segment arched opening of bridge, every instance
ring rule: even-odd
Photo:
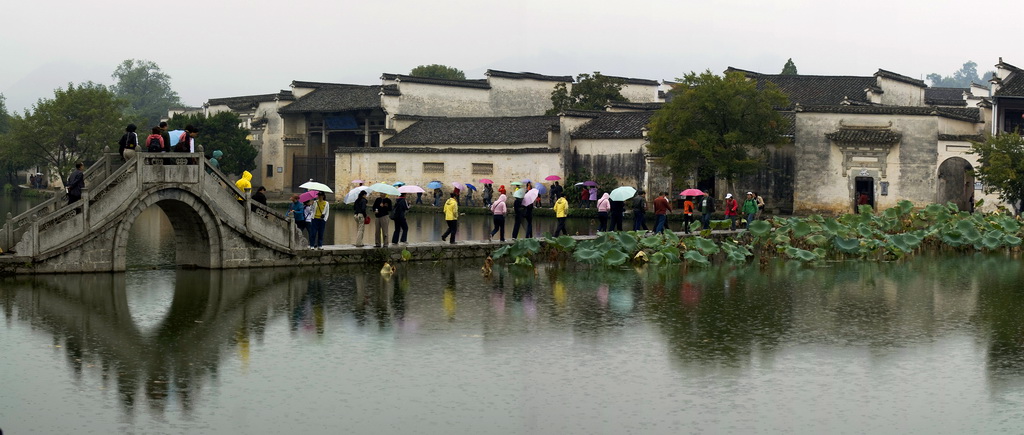
[[[974,196],[974,178],[972,173],[973,167],[968,161],[959,157],[951,157],[942,162],[938,168],[937,193],[937,203],[944,204],[948,202],[953,202],[962,210],[970,210]]]
[[[221,243],[216,220],[211,211],[200,199],[190,192],[179,189],[165,189],[150,193],[128,210],[119,228],[114,248],[114,269],[175,267],[194,268],[219,268],[221,264]]]

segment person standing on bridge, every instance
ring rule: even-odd
[[[496,201],[491,203],[489,207],[493,215],[493,220],[494,226],[487,239],[489,242],[495,234],[500,232],[500,241],[505,242],[505,217],[507,213],[506,195],[501,193]]]
[[[85,165],[81,162],[77,162],[75,165],[75,169],[69,177],[67,186],[68,204],[71,204],[81,199],[82,190],[85,186],[83,169]]]
[[[356,224],[356,237],[354,246],[359,247],[363,246],[364,227],[369,221],[366,210],[368,201],[366,198],[367,194],[366,190],[361,190],[354,204],[354,216]]]
[[[393,213],[393,219],[395,227],[394,233],[392,237],[392,244],[396,245],[400,244],[407,244],[408,226],[406,217],[406,213],[409,209],[408,201],[406,199],[406,194],[402,193],[398,197],[396,201]]]
[[[553,236],[557,237],[561,234],[568,234],[565,225],[568,213],[568,202],[564,196],[560,194],[556,194],[557,200],[555,201],[553,206],[557,221],[557,225]]]
[[[134,157],[139,143],[138,136],[136,132],[137,128],[135,124],[128,124],[125,130],[126,132],[119,141],[119,145],[120,153],[124,161],[129,160]]]
[[[441,237],[444,242],[450,234],[450,244],[456,244],[455,239],[458,228],[458,224],[459,206],[456,193],[452,192],[449,199],[446,202],[444,206],[445,219],[448,227]]]
[[[329,213],[329,204],[326,200],[326,194],[323,192],[318,192],[318,198],[312,202],[312,216],[309,234],[310,249],[322,249],[325,228]]]
[[[376,219],[374,230],[374,239],[375,247],[388,247],[390,237],[389,224],[390,220],[389,216],[393,206],[392,202],[385,193],[380,193],[378,198],[376,198],[372,208]]]

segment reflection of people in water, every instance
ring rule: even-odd
[[[443,307],[446,315],[450,321],[454,320],[457,308],[455,294],[455,282],[454,269],[449,268],[449,274],[448,283],[445,288],[443,294]]]

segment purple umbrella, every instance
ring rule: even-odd
[[[599,185],[594,181],[591,181],[589,180],[582,183],[586,186],[594,187]]]
[[[548,188],[542,184],[536,182],[535,187],[541,195],[546,194],[548,190]]]
[[[534,188],[529,190],[524,196],[522,203],[523,206],[528,206],[534,203],[539,195],[538,190]]]

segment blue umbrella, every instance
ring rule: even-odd
[[[474,185],[467,183],[465,185],[468,189],[472,191],[476,191],[477,189]]]
[[[405,185],[407,183],[405,183],[401,181],[398,181],[392,184],[395,187],[400,187]]]
[[[427,188],[432,189],[440,188],[444,185],[439,181],[430,181],[432,182],[428,183]]]
[[[529,179],[523,179],[522,181],[523,185],[528,184],[526,183],[531,183],[533,182]]]
[[[538,191],[542,195],[547,193],[548,189],[547,187],[542,184],[538,183],[537,182],[534,186]]]

